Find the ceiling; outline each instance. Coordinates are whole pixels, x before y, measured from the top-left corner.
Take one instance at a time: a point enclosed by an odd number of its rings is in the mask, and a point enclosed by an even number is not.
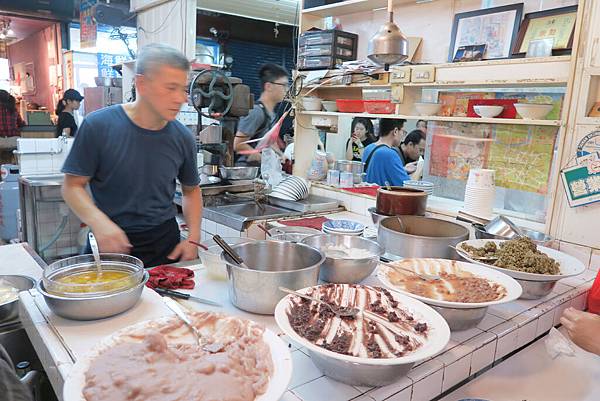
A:
[[[37,32],[55,23],[55,21],[45,20],[41,19],[25,18],[12,16],[8,16],[0,14],[0,19],[11,19],[10,28],[15,32],[11,37],[7,38],[7,43],[11,44],[18,41],[28,37]]]
[[[300,0],[197,0],[197,8],[205,10],[255,19],[276,22],[289,25],[297,25],[296,14],[300,7]]]

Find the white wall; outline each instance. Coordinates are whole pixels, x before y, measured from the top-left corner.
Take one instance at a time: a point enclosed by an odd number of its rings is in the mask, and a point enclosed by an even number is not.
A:
[[[138,36],[138,48],[149,43],[160,43],[167,44],[176,48],[183,52],[191,61],[195,56],[196,28],[196,0],[131,0],[131,10],[138,12],[137,20]]]
[[[441,63],[447,61],[451,31],[455,14],[481,9],[482,0],[436,0],[429,3],[418,4],[414,3],[404,4],[394,9],[394,19],[402,31],[408,36],[422,37],[423,41],[415,59],[422,62]],[[359,34],[358,59],[366,58],[368,41],[387,19],[387,10],[377,10],[371,12],[352,14],[340,17],[343,30]],[[525,13],[578,4],[577,0],[523,0]],[[492,6],[500,6],[520,2],[516,0],[492,0]]]

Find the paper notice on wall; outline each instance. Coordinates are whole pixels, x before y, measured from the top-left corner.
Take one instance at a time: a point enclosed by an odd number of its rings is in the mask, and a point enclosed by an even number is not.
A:
[[[487,168],[496,170],[496,185],[501,187],[542,194],[546,194],[548,190],[548,182],[550,174],[554,147],[558,129],[557,127],[506,125],[498,125],[495,129],[494,136],[495,140],[491,145]]]
[[[81,0],[80,11],[80,47],[85,48],[96,47],[97,31],[97,25],[94,16],[95,7],[97,3],[97,0]]]

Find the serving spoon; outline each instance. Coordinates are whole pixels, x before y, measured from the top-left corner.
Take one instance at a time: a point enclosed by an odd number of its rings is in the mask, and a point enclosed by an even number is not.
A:
[[[102,269],[100,256],[99,252],[99,248],[96,240],[94,234],[90,231],[88,235],[88,237],[93,256],[97,270],[97,273],[98,277],[102,276]]]
[[[313,301],[326,307],[338,317],[354,317],[362,311],[358,308],[350,307],[340,307],[332,305],[329,303],[309,295],[298,292],[284,287],[279,287],[279,291],[280,290],[289,294],[295,295],[305,299]]]
[[[187,326],[197,339],[198,344],[200,348],[207,352],[212,353],[216,353],[220,352],[224,348],[223,344],[217,343],[207,344],[203,337],[197,328],[194,326],[189,318],[177,302],[170,298],[166,297],[162,297],[163,301],[168,308],[175,313],[178,318]]]
[[[379,262],[383,265],[397,271],[407,272],[412,274],[418,277],[423,280],[428,281],[436,281],[441,280],[441,277],[438,275],[429,274],[425,273],[419,273],[411,269],[406,268],[398,266],[389,263],[383,262]]]
[[[498,257],[492,256],[479,256],[473,255],[465,250],[461,248],[458,248],[452,245],[448,246],[453,249],[459,253],[459,254],[462,252],[469,256],[471,259],[485,261],[494,261],[498,260]]]

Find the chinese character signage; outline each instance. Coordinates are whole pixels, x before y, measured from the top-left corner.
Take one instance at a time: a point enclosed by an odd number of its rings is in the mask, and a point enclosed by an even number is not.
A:
[[[97,0],[81,0],[80,11],[80,47],[83,48],[96,47],[97,29],[97,25],[94,16],[95,5],[97,4]]]
[[[118,55],[103,53],[97,53],[98,75],[100,77],[118,77],[120,76],[111,66],[122,63],[128,59],[128,57],[123,55]]]
[[[561,175],[565,188],[570,207],[576,207],[600,201],[600,131],[594,131],[583,138],[578,145],[577,158],[577,165],[563,169]]]

